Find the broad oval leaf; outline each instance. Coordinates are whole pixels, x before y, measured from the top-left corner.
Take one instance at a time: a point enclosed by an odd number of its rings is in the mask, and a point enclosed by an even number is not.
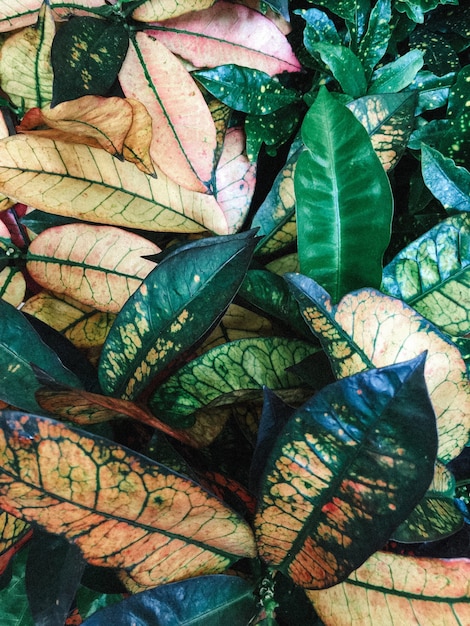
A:
[[[307,591],[308,595],[325,626],[352,626],[359,623],[369,626],[384,624],[384,618],[388,626],[399,626],[403,624],[429,626],[438,623],[448,626],[458,626],[470,622],[470,559],[463,558],[447,559],[401,556],[378,551],[373,555],[343,583],[329,589],[320,591]]]
[[[366,286],[379,287],[381,279],[383,254],[390,241],[393,199],[388,178],[372,146],[368,133],[348,108],[341,104],[323,88],[304,119],[302,127],[302,137],[307,148],[298,158],[294,180],[296,208],[298,251],[301,272],[317,281],[330,293],[335,302],[352,289]]]
[[[31,242],[26,256],[27,268],[32,277],[43,287],[55,293],[69,296],[82,303],[104,312],[117,313],[143,280],[155,268],[155,263],[142,257],[159,254],[160,248],[141,236],[110,226],[99,226],[79,223],[65,225],[45,230]]]
[[[437,436],[434,413],[427,392],[423,374],[425,355],[411,361],[354,375],[327,386],[293,414],[274,444],[266,463],[255,525],[259,555],[273,568],[279,569],[293,579],[295,583],[309,589],[322,589],[339,583],[385,543],[393,530],[408,516],[424,494],[432,479],[437,448]]]
[[[439,435],[439,448],[438,455],[441,461],[446,462],[457,456],[468,442],[470,430],[470,385],[465,364],[458,348],[430,322],[402,301],[371,289],[360,290],[346,295],[335,307],[328,293],[312,280],[300,275],[290,274],[287,279],[300,305],[302,313],[313,333],[317,335],[330,359],[335,374],[339,379],[373,367],[381,367],[415,357],[427,350],[425,373],[428,389],[436,415]]]
[[[175,359],[180,357],[208,331],[233,298],[240,285],[251,259],[255,241],[253,230],[239,234],[205,239],[181,246],[164,258],[122,308],[108,336],[102,352],[99,368],[99,376],[103,391],[129,399],[137,398],[153,377]]]
[[[445,157],[438,151],[430,147],[423,144],[421,149],[422,154],[421,165],[423,178],[426,185],[435,197],[441,202],[443,206],[448,212],[462,211],[470,212],[470,172],[465,168],[456,165],[452,158]]]
[[[0,418],[0,507],[18,517],[33,522],[50,533],[61,535],[79,547],[88,562],[95,565],[123,569],[136,586],[144,588],[203,574],[222,572],[233,561],[246,556],[254,556],[254,544],[251,530],[245,521],[198,485],[169,469],[112,442],[66,426],[54,420],[5,410]]]
[[[206,230],[222,234],[227,233],[227,224],[224,214],[213,196],[187,190],[177,185],[159,170],[156,178],[147,175],[127,161],[122,162],[101,149],[39,137],[16,135],[0,142],[0,191],[15,200],[46,212],[94,222],[145,230],[171,232],[201,232]]]

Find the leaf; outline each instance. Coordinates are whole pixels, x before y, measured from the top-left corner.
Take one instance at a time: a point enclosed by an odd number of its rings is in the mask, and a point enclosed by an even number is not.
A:
[[[29,521],[33,521],[48,532],[62,536],[79,547],[85,559],[95,565],[124,569],[132,581],[141,587],[149,587],[188,577],[223,571],[232,561],[254,553],[252,533],[247,524],[218,500],[191,481],[157,464],[110,441],[89,435],[50,419],[13,412],[3,412],[1,419],[2,458],[0,480],[0,505],[4,510]]]
[[[410,38],[410,44],[412,47],[423,51],[424,55],[423,59],[427,69],[433,72],[439,76],[445,75],[453,71],[457,71],[461,68],[457,52],[444,35],[433,31],[427,28],[420,28],[411,33]]]
[[[177,626],[201,625],[208,626],[218,626],[225,620],[234,624],[248,624],[257,611],[257,604],[253,594],[253,588],[250,583],[237,576],[217,575],[219,576],[205,576],[166,585],[134,595],[93,615],[83,622],[83,626],[101,626],[106,623],[122,626],[132,626],[137,623],[147,623],[150,615],[152,619],[152,626],[166,626],[170,624]]]
[[[392,534],[391,539],[403,543],[413,543],[427,541],[436,541],[452,535],[462,528],[464,521],[463,515],[456,506],[453,499],[431,494],[426,495],[410,515]]]
[[[464,336],[470,332],[470,313],[466,304],[469,300],[470,262],[470,216],[465,213],[445,219],[399,252],[384,269],[381,289],[387,294],[403,300],[446,333],[456,336]]]
[[[176,4],[171,0],[149,0],[140,4],[132,13],[132,18],[137,21],[144,22],[155,22],[161,20],[165,20],[179,16],[189,12],[197,11],[201,11],[212,6],[215,0],[185,0]]]
[[[129,44],[128,31],[120,21],[110,21],[84,16],[67,21],[58,31],[53,41],[51,52],[51,61],[54,73],[52,106],[87,95],[105,95],[114,83],[126,55]]]
[[[354,98],[363,96],[367,90],[367,83],[363,67],[360,61],[350,48],[340,45],[333,44],[326,42],[320,42],[314,46],[314,51],[318,53],[323,61],[340,85],[343,92]]]
[[[52,90],[53,74],[50,59],[51,46],[55,35],[55,27],[49,4],[44,2],[38,15],[37,23],[13,34],[2,45],[0,49],[0,85],[17,107],[21,105],[27,108],[40,107],[52,100]]]
[[[35,626],[28,603],[24,580],[24,568],[27,555],[27,550],[20,553],[13,563],[13,568],[12,579],[9,585],[5,588],[0,590],[0,617],[4,626]]]
[[[311,9],[299,9],[294,12],[301,16],[306,22],[303,34],[303,42],[308,52],[315,57],[315,48],[316,44],[323,42],[329,43],[335,45],[341,45],[341,39],[338,33],[334,21],[324,12],[313,8]]]
[[[150,147],[150,155],[158,167],[168,176],[183,187],[205,193],[211,182],[214,156],[216,145],[216,129],[208,107],[194,80],[179,60],[159,41],[154,39],[144,32],[138,32],[131,40],[128,54],[119,74],[119,81],[126,96],[140,101],[147,109],[152,119],[152,139]]]
[[[316,347],[304,341],[277,337],[242,339],[215,347],[189,362],[160,386],[149,400],[149,408],[168,424],[183,428],[191,427],[198,419],[195,413],[202,408],[219,407],[232,404],[234,397],[238,400],[261,400],[263,385],[272,389],[282,396],[283,389],[293,401],[297,397],[302,401],[305,397],[304,390],[298,391],[302,385],[299,379],[287,370],[290,366],[301,361],[310,354],[317,351]]]
[[[46,212],[117,226],[154,231],[181,232],[201,232],[207,230],[223,234],[228,231],[224,215],[213,196],[192,192],[176,185],[161,172],[157,171],[158,179],[150,177],[141,172],[131,163],[119,161],[103,150],[81,145],[73,145],[45,138],[17,135],[0,142],[0,191],[20,202]]]
[[[466,168],[456,166],[453,160],[444,156],[438,151],[422,143],[422,156],[421,162],[423,179],[427,187],[440,202],[449,213],[457,211],[470,211],[470,173]]]
[[[209,68],[236,62],[240,65],[265,72],[271,76],[285,71],[296,72],[302,68],[286,38],[272,22],[261,14],[241,5],[219,0],[211,8],[173,19],[169,19],[160,24],[152,24],[152,29],[146,32],[161,42],[175,54],[187,60],[196,68]]]
[[[468,441],[470,426],[470,388],[465,364],[457,347],[435,327],[405,303],[372,289],[359,290],[346,296],[335,306],[326,292],[313,281],[299,275],[290,274],[287,279],[301,307],[301,311],[312,330],[318,337],[330,359],[336,378],[342,378],[372,367],[381,367],[415,357],[424,351],[428,353],[425,370],[426,383],[436,415],[439,434],[439,460],[446,462],[458,455]]]
[[[383,253],[389,244],[393,205],[393,199],[388,179],[371,143],[367,132],[354,115],[323,88],[304,119],[302,126],[302,137],[307,149],[300,154],[296,167],[294,181],[296,204],[298,250],[301,272],[313,278],[329,291],[335,302],[351,290],[365,285],[379,287],[381,278]],[[372,241],[370,236],[371,230],[375,233]]]
[[[179,358],[207,332],[232,300],[242,280],[251,258],[254,245],[253,230],[240,234],[203,239],[181,246],[164,258],[123,307],[110,332],[103,348],[99,368],[99,377],[104,392],[128,399],[134,399],[140,394],[154,376],[168,366],[174,359]]]
[[[0,297],[16,307],[23,302],[26,290],[26,284],[25,279],[20,269],[14,265],[10,265],[10,261],[16,260],[21,254],[17,248],[12,243],[9,231],[6,225],[0,219]]]
[[[155,263],[143,257],[160,253],[160,248],[141,236],[110,226],[100,226],[77,223],[45,230],[31,242],[26,257],[27,269],[35,281],[52,292],[71,297],[86,305],[105,312],[117,313],[146,277],[155,268]]]
[[[0,576],[4,574],[8,567],[14,555],[31,539],[32,531],[29,525],[22,520],[12,516],[5,512],[0,512]]]
[[[423,52],[415,49],[408,52],[394,61],[387,64],[374,72],[371,83],[368,90],[369,95],[374,94],[398,92],[410,85],[423,65]]]
[[[8,4],[4,3],[0,7],[0,32],[5,32],[15,30],[35,23],[40,9],[44,3],[42,0],[9,0]],[[65,13],[66,15],[75,14],[81,10],[86,12],[86,8],[100,7],[103,3],[103,0],[68,0],[65,3],[61,0],[50,0],[49,3],[52,7],[54,16],[58,18]]]
[[[258,158],[258,154],[263,144],[266,146],[266,153],[270,156],[276,156],[278,148],[285,144],[298,127],[301,111],[300,106],[288,106],[267,115],[248,115],[245,119],[245,130],[247,137],[247,154],[251,162],[255,162]]]
[[[367,30],[361,40],[357,55],[363,66],[368,81],[375,67],[381,60],[386,52],[391,36],[391,4],[390,0],[379,0],[370,12],[369,20]]]
[[[409,515],[424,494],[432,478],[437,442],[434,413],[427,394],[423,373],[425,355],[411,361],[355,375],[327,386],[295,412],[278,438],[266,466],[255,524],[257,543],[260,556],[272,568],[279,569],[297,584],[308,589],[323,589],[341,582],[387,540],[394,528]]]
[[[404,623],[413,624],[431,624],[436,622],[436,618],[447,626],[456,626],[467,623],[470,618],[469,588],[468,583],[470,572],[470,558],[448,559],[400,556],[378,551],[345,582],[327,590],[306,592],[326,626],[351,626],[355,623],[371,624],[383,621],[385,615],[390,625],[397,626]]]

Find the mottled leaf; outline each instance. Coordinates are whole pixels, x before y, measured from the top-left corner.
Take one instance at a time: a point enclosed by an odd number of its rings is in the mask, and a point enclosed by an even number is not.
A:
[[[301,114],[301,106],[288,106],[267,115],[247,115],[245,119],[245,130],[247,137],[247,154],[250,161],[255,162],[258,158],[258,154],[263,144],[266,146],[266,153],[271,156],[276,156],[278,148],[285,144],[297,128]]]
[[[425,184],[449,213],[457,211],[470,211],[470,172],[466,168],[457,166],[451,158],[446,157],[436,150],[423,144],[421,150],[422,157],[421,161],[422,173]]]
[[[457,71],[461,68],[458,54],[445,35],[434,32],[427,28],[421,28],[414,31],[410,34],[410,45],[414,48],[423,51],[424,55],[423,59],[427,69],[433,72],[439,76],[443,76],[453,71]]]
[[[392,31],[391,26],[391,0],[378,0],[370,13],[367,30],[360,42],[357,55],[363,66],[367,80],[369,79],[376,65],[379,63],[386,52],[391,36]]]
[[[29,524],[3,511],[0,514],[0,576],[4,574],[13,557],[30,539],[32,535],[32,530]]]
[[[37,20],[38,14],[42,5],[44,4],[43,0],[9,0],[8,3],[2,2],[0,9],[0,32],[4,32],[13,30],[34,24]],[[49,0],[48,4],[50,5],[56,18],[64,15],[68,17],[71,14],[87,13],[86,9],[98,7],[103,4],[103,0]]]
[[[427,392],[423,374],[425,357],[421,356],[413,360],[377,370],[371,370],[344,379],[326,387],[296,411],[288,421],[272,450],[264,473],[255,525],[259,555],[273,568],[279,569],[306,589],[322,589],[341,582],[385,542],[395,527],[408,516],[424,494],[432,479],[437,442],[434,413]]]
[[[368,90],[368,94],[394,93],[406,88],[412,83],[423,64],[423,53],[418,50],[411,50],[396,60],[389,63],[374,72],[371,83]]]
[[[21,254],[19,250],[12,243],[8,229],[4,223],[0,220],[0,297],[14,306],[18,306],[23,302],[26,290],[26,284],[25,279],[19,267],[14,264],[14,260],[19,258]]]
[[[391,535],[390,539],[404,543],[413,543],[427,541],[436,541],[452,535],[462,528],[464,521],[463,514],[457,507],[453,498],[448,498],[430,493],[426,495],[409,516]]]
[[[335,45],[341,45],[341,40],[334,22],[326,13],[315,8],[305,10],[299,9],[294,12],[299,15],[305,20],[306,24],[303,33],[303,42],[309,53],[315,56],[315,48],[316,44],[323,42],[329,43]]]
[[[112,442],[63,425],[50,419],[13,412],[3,412],[0,422],[1,428],[0,445],[2,449],[0,483],[0,504],[3,509],[28,521],[32,521],[51,533],[61,535],[79,547],[85,559],[92,564],[123,569],[134,583],[143,588],[202,574],[221,572],[233,561],[245,556],[254,556],[253,536],[247,524],[218,500],[190,480]]]

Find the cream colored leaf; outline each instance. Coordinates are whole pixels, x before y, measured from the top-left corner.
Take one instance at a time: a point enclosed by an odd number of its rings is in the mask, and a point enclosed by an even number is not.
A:
[[[134,11],[132,16],[136,21],[147,22],[165,20],[169,18],[173,18],[191,11],[199,11],[207,8],[213,5],[216,0],[185,0],[174,3],[174,0],[148,0]]]

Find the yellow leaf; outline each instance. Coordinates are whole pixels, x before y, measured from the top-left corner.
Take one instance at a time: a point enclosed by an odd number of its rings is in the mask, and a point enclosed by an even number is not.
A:
[[[213,5],[216,0],[185,0],[175,3],[174,0],[149,0],[141,5],[132,13],[132,17],[137,21],[146,22],[150,22],[164,20],[184,14],[191,11],[199,11],[207,8]]]

